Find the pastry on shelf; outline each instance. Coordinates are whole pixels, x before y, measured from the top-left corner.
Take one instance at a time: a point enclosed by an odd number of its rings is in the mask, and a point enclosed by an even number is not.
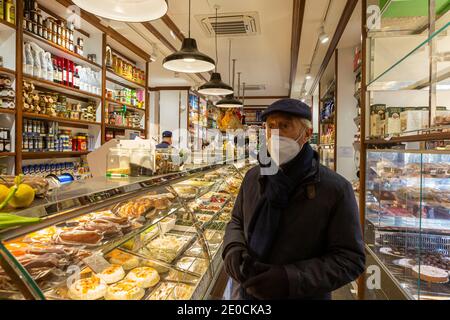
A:
[[[153,290],[148,299],[149,300],[166,300],[168,297],[172,292],[176,285],[176,283],[170,282],[162,282],[158,287]]]
[[[122,267],[125,271],[133,269],[139,266],[139,259],[136,257],[130,254],[124,252],[120,250],[116,249],[117,250],[114,250],[108,254],[107,258],[111,264],[116,264],[122,266]]]
[[[167,280],[177,282],[190,282],[194,283],[198,282],[199,278],[198,277],[187,273],[172,269],[165,278],[165,280]]]
[[[195,188],[191,186],[175,186],[174,188],[178,195],[182,198],[187,199],[191,199],[195,198],[198,192],[199,191]]]
[[[100,233],[102,233],[105,238],[114,238],[119,237],[123,235],[122,230],[122,228],[117,224],[107,220],[103,219],[97,219],[90,221],[83,224],[83,225],[77,228],[89,231],[97,231]]]
[[[123,217],[138,218],[142,216],[148,211],[149,211],[154,207],[152,199],[146,198],[147,197],[142,197],[128,202],[121,206],[119,208],[117,212],[119,215]]]
[[[155,259],[170,263],[174,260],[185,243],[186,243],[187,239],[171,235],[166,235],[166,236],[158,238],[152,241],[145,247],[140,250],[140,253],[150,258],[151,259]]]
[[[145,294],[145,290],[136,284],[138,283],[131,280],[123,280],[109,286],[106,292],[105,300],[138,300],[142,299]]]
[[[91,231],[74,228],[69,230],[59,232],[56,236],[56,242],[61,244],[74,245],[80,245],[95,246],[100,244],[103,238],[103,234],[97,231]]]
[[[172,292],[167,299],[168,300],[188,300],[191,298],[195,288],[194,286],[181,283],[179,283],[172,291]]]
[[[101,273],[97,273],[97,276],[108,284],[116,283],[117,282],[121,280],[125,277],[125,272],[122,266],[113,264],[112,265],[103,270]]]
[[[442,269],[427,265],[415,265],[412,269],[413,275],[419,277],[421,280],[433,283],[447,283],[449,279],[449,275],[448,271]]]
[[[24,237],[23,242],[32,243],[53,243],[54,237],[57,231],[56,227],[54,226],[53,226],[31,233]]]
[[[95,276],[91,277],[77,280],[71,285],[70,285],[68,293],[70,298],[74,300],[96,300],[104,297],[106,293],[108,286],[103,280]]]
[[[160,276],[156,270],[150,267],[139,267],[132,270],[127,274],[126,279],[133,281],[140,287],[144,289],[155,286],[160,280]]]

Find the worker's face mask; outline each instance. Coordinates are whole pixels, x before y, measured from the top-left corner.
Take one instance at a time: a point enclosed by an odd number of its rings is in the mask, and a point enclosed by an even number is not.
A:
[[[267,147],[270,153],[272,160],[279,166],[288,162],[297,156],[302,149],[303,145],[299,145],[299,141],[305,132],[301,132],[295,140],[290,138],[278,135],[271,135],[267,142]]]

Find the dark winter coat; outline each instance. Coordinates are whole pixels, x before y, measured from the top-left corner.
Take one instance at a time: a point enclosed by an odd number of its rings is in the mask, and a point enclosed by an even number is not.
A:
[[[356,279],[365,270],[365,253],[357,204],[351,184],[341,176],[326,167],[319,164],[316,155],[310,177],[298,187],[291,199],[288,207],[282,214],[278,232],[274,242],[268,263],[276,265],[283,265],[288,274],[290,291],[289,299],[331,299],[331,292]],[[232,244],[239,243],[247,246],[249,224],[261,194],[263,179],[260,179],[260,167],[258,166],[249,171],[246,175],[241,186],[232,214],[232,218],[227,226],[225,236],[223,258]],[[237,293],[240,285],[234,282],[235,287],[233,291]]]

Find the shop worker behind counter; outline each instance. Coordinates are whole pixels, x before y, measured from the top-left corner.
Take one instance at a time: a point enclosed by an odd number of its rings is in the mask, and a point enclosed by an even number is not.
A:
[[[245,176],[233,209],[231,222],[227,225],[222,255],[227,273],[233,280],[232,299],[331,299],[331,292],[356,279],[365,270],[365,254],[357,204],[351,184],[344,178],[319,163],[318,155],[307,142],[312,135],[310,107],[295,99],[282,99],[271,105],[262,115],[266,125],[267,147],[272,159],[279,167],[275,174],[261,174],[261,169],[270,165],[264,166],[260,158],[260,165],[250,170]],[[277,135],[271,133],[275,128],[279,130]]]
[[[162,134],[162,141],[157,146],[156,144],[156,148],[169,148],[172,144],[172,132],[170,131],[164,131]]]

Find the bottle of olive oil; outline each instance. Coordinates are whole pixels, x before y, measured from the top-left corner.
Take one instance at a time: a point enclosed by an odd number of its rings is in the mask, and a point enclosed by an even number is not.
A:
[[[5,6],[5,10],[4,15],[6,21],[10,23],[15,24],[15,6],[12,0],[6,0]]]

